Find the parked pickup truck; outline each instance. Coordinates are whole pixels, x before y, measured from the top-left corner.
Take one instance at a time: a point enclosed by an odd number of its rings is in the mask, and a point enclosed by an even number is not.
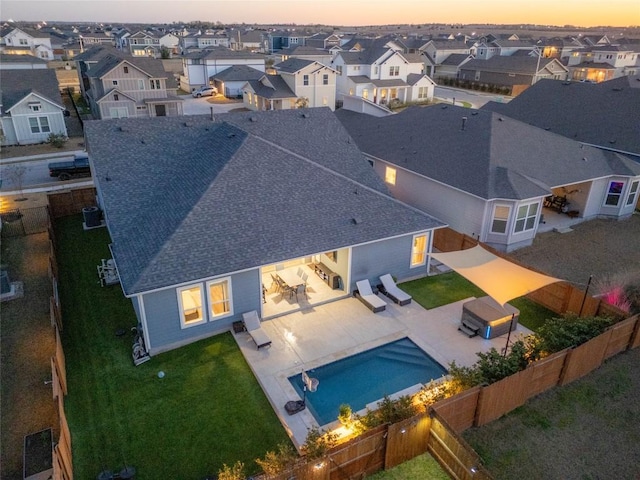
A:
[[[56,162],[52,162],[48,164],[49,174],[52,177],[56,177],[60,180],[64,181],[76,177],[86,177],[91,175],[88,157],[86,153],[74,154],[74,158],[71,160]]]

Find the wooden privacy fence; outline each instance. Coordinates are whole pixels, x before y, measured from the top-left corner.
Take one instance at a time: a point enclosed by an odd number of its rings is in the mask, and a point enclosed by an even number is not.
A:
[[[586,292],[566,282],[556,282],[543,287],[527,295],[529,299],[559,314],[563,314],[571,312],[583,316],[593,316],[597,315],[613,317],[619,319],[625,318],[625,312],[594,297],[588,296]],[[448,252],[468,249],[480,244],[486,249],[495,255],[523,267],[546,275],[546,273],[521,263],[505,254],[485,244],[481,244],[477,239],[448,228],[435,229],[433,247],[442,252]]]
[[[96,191],[94,187],[86,187],[88,188],[75,189],[67,191],[48,194],[49,210],[51,217],[55,219],[65,216],[81,213],[83,208],[96,205]]]
[[[49,226],[48,206],[40,206],[34,207],[10,210],[0,214],[0,219],[2,222],[2,228],[1,233],[2,237],[24,236],[39,233],[46,232]]]
[[[529,399],[557,385],[565,385],[585,376],[600,366],[604,360],[627,349],[634,348],[640,344],[640,315],[635,315],[612,326],[600,335],[577,347],[563,350],[530,365],[524,370],[487,386],[476,387],[453,397],[438,402],[432,407],[455,431],[459,433],[473,426],[483,426],[524,404]]]

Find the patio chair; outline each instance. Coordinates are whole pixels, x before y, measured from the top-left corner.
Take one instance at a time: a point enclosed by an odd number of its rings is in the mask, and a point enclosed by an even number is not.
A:
[[[386,302],[373,293],[371,286],[368,279],[366,279],[356,282],[357,290],[353,293],[358,299],[375,313],[385,310],[386,306]]]
[[[271,341],[265,331],[261,328],[260,319],[256,310],[244,313],[243,314],[243,320],[246,330],[254,341],[258,349],[264,347],[271,346]]]
[[[379,277],[382,283],[382,287],[381,291],[394,302],[401,306],[411,303],[412,297],[398,287],[393,279],[390,274],[386,274]]]

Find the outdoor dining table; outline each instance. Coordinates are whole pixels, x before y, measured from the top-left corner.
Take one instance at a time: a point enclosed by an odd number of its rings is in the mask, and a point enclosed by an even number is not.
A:
[[[304,280],[293,271],[289,270],[282,270],[277,273],[278,277],[287,285],[295,290],[299,286],[305,284]]]

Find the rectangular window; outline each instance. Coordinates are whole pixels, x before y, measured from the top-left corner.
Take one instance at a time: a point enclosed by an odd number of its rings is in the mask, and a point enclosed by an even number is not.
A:
[[[308,86],[309,84],[309,75],[303,75],[303,85]]]
[[[329,83],[329,75],[327,74],[323,74],[323,81],[322,79],[323,85],[328,85]]]
[[[190,327],[199,324],[204,323],[205,319],[203,309],[203,294],[201,285],[194,285],[186,287],[179,288],[177,292],[181,324],[182,328]]]
[[[428,87],[419,87],[418,92],[418,98],[421,99],[427,99],[428,97]]]
[[[396,169],[392,167],[388,166],[386,166],[385,173],[385,182],[389,184],[394,185],[396,184]]]
[[[518,209],[515,227],[515,233],[527,231],[534,229],[535,225],[535,220],[537,216],[538,209],[539,203],[532,203],[532,204],[520,206]]]
[[[323,97],[322,100],[322,104],[323,106],[327,106],[328,104],[328,99],[327,97]]]
[[[159,79],[151,79],[150,81],[150,85],[152,90],[160,90],[161,86],[161,83]]]
[[[118,94],[114,94],[113,96],[113,100],[115,101],[119,101],[119,96]]]
[[[398,76],[399,74],[399,66],[390,66],[389,73],[390,76]]]
[[[140,90],[144,90],[145,88],[145,83],[143,79],[138,79],[138,89]]]
[[[41,111],[41,104],[39,103],[31,103],[30,102],[29,107],[33,112],[37,112]]]
[[[124,66],[123,69],[125,74],[128,74],[129,72],[128,66]]]
[[[427,236],[427,235],[417,235],[413,237],[412,253],[411,258],[411,268],[423,265],[426,263]]]
[[[363,89],[362,96],[364,99],[368,99],[369,93],[368,89]]]
[[[342,76],[342,67],[343,66],[340,65],[336,66],[336,69],[338,73],[338,75]]]
[[[113,86],[118,86],[118,80],[113,80],[112,83]]]
[[[632,182],[627,198],[626,202],[626,206],[631,205],[636,203],[637,194],[639,190],[640,181],[637,180]]]
[[[491,232],[496,233],[502,234],[506,233],[508,220],[510,212],[510,207],[501,205],[494,206],[494,211]]]
[[[28,45],[27,39],[25,39],[21,38],[20,40],[19,38],[19,44],[25,46],[23,45]]]
[[[624,187],[624,182],[612,181],[609,184],[608,192],[605,201],[605,206],[618,206],[621,196],[622,191]]]
[[[50,129],[49,125],[48,118],[43,116],[44,117],[29,117],[29,122],[31,133],[50,133]]]
[[[211,319],[226,316],[232,314],[231,295],[231,287],[229,278],[225,278],[207,282],[207,288],[209,303],[209,312]]]

